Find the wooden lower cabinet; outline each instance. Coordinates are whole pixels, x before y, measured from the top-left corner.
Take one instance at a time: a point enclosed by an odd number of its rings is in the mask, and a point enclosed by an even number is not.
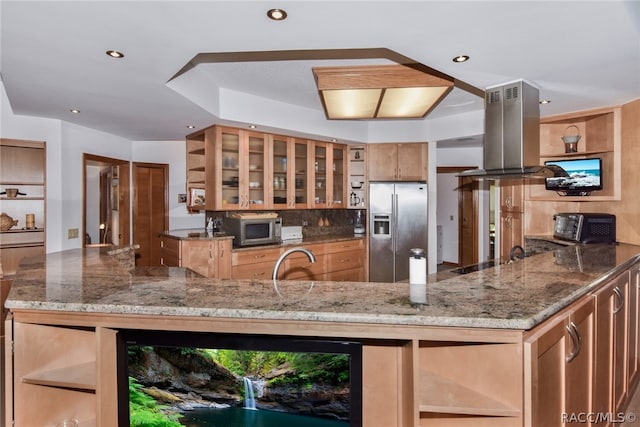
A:
[[[623,409],[629,392],[628,369],[628,349],[629,337],[628,333],[629,311],[628,297],[629,293],[630,273],[626,271],[609,282],[595,293],[596,307],[595,340],[594,401],[593,410],[598,413],[617,413]],[[613,425],[613,422],[607,422],[600,425]]]
[[[510,253],[512,248],[517,245],[523,247],[524,247],[523,222],[523,213],[519,212],[502,212],[500,216],[501,225],[500,232],[500,258],[506,260],[510,259]]]
[[[529,409],[525,418],[525,427],[575,425],[584,424],[581,417],[592,412],[593,384],[594,366],[593,362],[595,306],[594,299],[588,295],[580,302],[572,305],[570,309],[564,311],[531,332],[525,339],[524,345],[526,365],[525,378],[525,407]]]
[[[315,263],[311,262],[305,253],[297,252],[288,255],[279,268],[278,276],[279,280],[319,280],[342,281],[365,281],[366,251],[366,239],[355,239],[343,241],[300,245],[313,253],[316,259]],[[272,277],[274,265],[278,258],[289,247],[279,247],[277,248],[259,248],[234,251],[232,258],[232,278],[237,279],[268,279]]]
[[[223,279],[231,277],[231,239],[201,240],[185,240],[170,238],[162,238],[162,264],[168,266],[186,267],[206,277]]]
[[[11,337],[14,343],[13,371],[7,383],[13,386],[13,420],[9,419],[11,411],[7,411],[6,425],[25,426],[50,426],[57,425],[64,419],[77,419],[82,426],[117,426],[116,337],[116,331],[102,328],[82,328],[13,322]]]
[[[628,374],[630,389],[635,386],[640,378],[638,374],[640,373],[640,262],[633,265],[630,271],[630,277],[631,281],[629,285],[629,320],[628,329],[629,335],[628,350]]]

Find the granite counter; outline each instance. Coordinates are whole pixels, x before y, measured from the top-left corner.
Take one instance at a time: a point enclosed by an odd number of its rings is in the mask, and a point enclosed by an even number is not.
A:
[[[330,282],[278,281],[280,296],[275,292],[271,280],[225,280],[204,278],[184,268],[159,267],[127,269],[108,255],[104,248],[75,249],[27,259],[21,265],[5,305],[10,310],[38,310],[72,312],[281,320],[491,328],[524,330],[529,329],[594,289],[618,271],[639,260],[640,246],[621,245],[578,245],[529,257],[511,264],[506,264],[464,275],[441,273],[428,277],[426,304],[412,304],[409,299],[409,285],[405,283]]]

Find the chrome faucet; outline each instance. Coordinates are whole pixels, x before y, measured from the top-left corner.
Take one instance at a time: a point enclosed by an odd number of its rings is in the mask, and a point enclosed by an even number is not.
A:
[[[313,253],[305,248],[299,247],[295,247],[286,251],[280,255],[276,262],[272,273],[272,277],[274,289],[278,295],[278,296],[282,296],[279,291],[277,285],[277,276],[280,265],[289,254],[296,252],[301,252],[306,254],[311,262],[315,263],[316,259]]]

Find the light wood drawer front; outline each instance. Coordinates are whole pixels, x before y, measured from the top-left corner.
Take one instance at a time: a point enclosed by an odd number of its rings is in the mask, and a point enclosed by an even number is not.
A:
[[[359,282],[364,281],[364,267],[358,267],[356,268],[348,269],[346,270],[336,271],[325,274],[322,280],[333,281],[348,281]]]
[[[353,268],[360,267],[364,264],[364,251],[360,250],[351,250],[353,251],[342,252],[330,254],[328,256],[327,271],[330,272],[344,270]]]
[[[272,262],[268,262],[264,263],[255,263],[248,265],[232,266],[232,279],[263,279],[267,280],[271,279],[274,265]]]
[[[44,243],[44,231],[31,231],[29,232],[18,232],[0,233],[0,245],[21,245],[35,243]]]
[[[358,239],[356,240],[351,240],[335,242],[331,243],[327,245],[327,253],[332,253],[349,251],[359,249],[364,249],[364,239]]]
[[[311,263],[305,254],[299,254],[303,256],[295,259],[288,258],[285,267],[285,265],[281,266],[278,278],[282,280],[288,280],[309,279],[316,278],[323,275],[326,269],[326,255],[316,255],[316,263]],[[294,253],[290,256],[293,257]]]
[[[232,254],[232,266],[260,263],[270,261],[275,263],[282,252],[282,248],[275,248],[271,249],[260,249],[250,250],[234,251]]]

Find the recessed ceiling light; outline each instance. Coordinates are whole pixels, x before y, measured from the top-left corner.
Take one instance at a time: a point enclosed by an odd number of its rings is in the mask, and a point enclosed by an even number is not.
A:
[[[334,143],[337,142],[337,139],[334,138],[333,137],[330,141]]]
[[[452,60],[453,62],[460,63],[468,61],[471,58],[467,55],[461,55],[454,57]]]
[[[109,56],[115,58],[123,58],[124,56],[124,54],[118,51],[112,50],[107,50],[106,53]]]
[[[252,125],[247,126],[251,129],[256,129],[257,126],[252,124]]]
[[[542,100],[538,103],[543,104],[548,104],[552,102],[549,100]]]
[[[190,125],[185,126],[190,129],[194,129],[195,127],[195,126],[190,124]]]
[[[282,9],[280,9],[274,8],[276,9],[271,9],[267,11],[267,16],[271,19],[277,21],[281,21],[286,19],[287,17],[287,12]]]
[[[80,110],[78,109],[70,109],[70,112],[74,114],[79,114],[80,112]]]

